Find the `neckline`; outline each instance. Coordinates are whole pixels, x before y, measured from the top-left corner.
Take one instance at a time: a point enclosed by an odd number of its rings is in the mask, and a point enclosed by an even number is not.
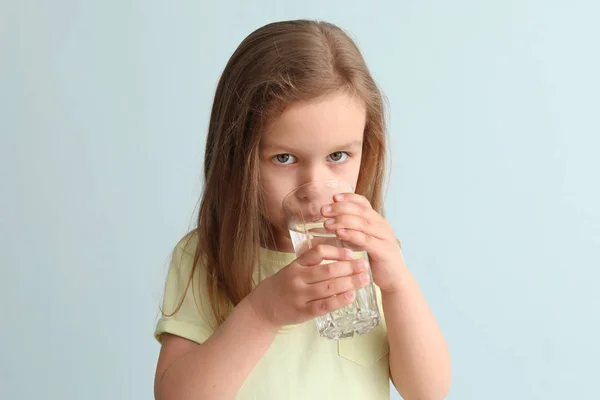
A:
[[[290,263],[296,259],[295,253],[276,251],[277,250],[268,249],[264,247],[260,247],[260,254],[261,262],[265,267],[269,267],[274,268],[278,270],[286,266]]]

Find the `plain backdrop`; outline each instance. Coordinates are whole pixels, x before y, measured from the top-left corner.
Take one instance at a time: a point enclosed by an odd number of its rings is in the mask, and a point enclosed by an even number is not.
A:
[[[599,3],[591,0],[447,1],[440,0],[366,1],[170,1],[142,0],[67,1],[1,0],[0,4],[0,307],[0,399],[150,399],[159,345],[152,339],[170,253],[177,240],[192,226],[201,187],[201,168],[209,110],[218,77],[231,53],[245,36],[263,24],[280,19],[315,18],[338,23],[355,38],[388,99],[392,161],[385,212],[403,243],[406,260],[417,278],[448,340],[453,360],[453,383],[449,400],[544,399],[599,399],[600,322],[598,280],[600,276],[600,98]]]

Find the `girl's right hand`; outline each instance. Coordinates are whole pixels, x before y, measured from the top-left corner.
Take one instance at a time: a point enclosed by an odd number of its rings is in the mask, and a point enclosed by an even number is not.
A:
[[[367,285],[369,281],[366,259],[353,259],[351,250],[328,245],[320,245],[307,251],[290,264],[272,276],[264,280],[249,294],[247,299],[259,318],[263,319],[267,323],[277,328],[287,325],[299,324],[349,305],[355,299],[355,290]],[[322,265],[325,260],[331,261]]]

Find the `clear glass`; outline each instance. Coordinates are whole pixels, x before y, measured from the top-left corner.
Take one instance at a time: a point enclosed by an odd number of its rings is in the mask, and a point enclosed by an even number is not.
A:
[[[350,185],[339,181],[330,180],[321,182],[311,182],[297,188],[286,196],[283,201],[283,206],[286,216],[289,231],[296,255],[299,256],[309,249],[321,244],[331,245],[351,249],[356,259],[361,258],[369,260],[365,250],[338,238],[335,233],[327,231],[324,227],[325,218],[321,215],[321,207],[326,204],[333,203],[333,196],[338,193],[352,193],[353,189]],[[364,334],[377,326],[380,320],[380,315],[376,299],[376,295],[369,265],[368,272],[371,279],[368,285],[357,290],[354,302],[349,305],[318,318],[315,320],[319,334],[324,337],[335,340],[352,337],[355,333]],[[326,260],[322,263],[330,263],[335,261]]]

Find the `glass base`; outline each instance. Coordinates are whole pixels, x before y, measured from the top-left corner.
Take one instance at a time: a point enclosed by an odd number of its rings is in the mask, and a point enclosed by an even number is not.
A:
[[[368,332],[377,326],[380,320],[380,316],[378,312],[374,310],[361,311],[354,315],[350,314],[334,317],[330,313],[324,316],[316,319],[317,326],[320,336],[333,340],[337,340],[351,338],[356,334],[362,335]]]

